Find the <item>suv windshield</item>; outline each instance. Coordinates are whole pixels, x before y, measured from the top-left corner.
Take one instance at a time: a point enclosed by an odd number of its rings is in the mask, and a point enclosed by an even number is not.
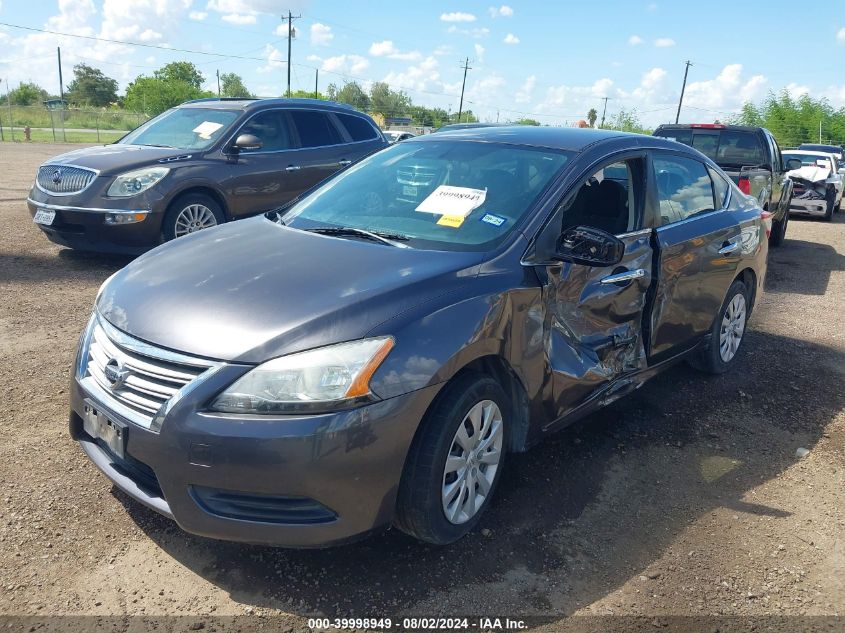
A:
[[[283,217],[284,224],[303,229],[342,227],[402,236],[411,247],[439,250],[487,250],[504,239],[574,153],[565,151],[511,146],[502,144],[444,140],[435,142],[404,142],[382,151],[343,172],[290,209]]]
[[[199,108],[177,108],[165,112],[142,125],[122,138],[118,143],[123,144],[169,147],[180,149],[205,149],[214,143],[228,128],[240,113],[240,111]]]

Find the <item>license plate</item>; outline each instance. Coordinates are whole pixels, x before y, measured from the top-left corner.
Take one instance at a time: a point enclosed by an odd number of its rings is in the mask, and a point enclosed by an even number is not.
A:
[[[417,186],[403,185],[403,196],[416,197],[417,195]]]
[[[39,224],[46,225],[51,225],[55,219],[56,211],[40,208],[36,212],[33,218],[34,222]]]
[[[125,450],[127,431],[126,425],[110,418],[96,407],[92,402],[86,401],[84,407],[83,425],[85,432],[93,438],[102,440],[113,453],[121,458],[125,458]]]

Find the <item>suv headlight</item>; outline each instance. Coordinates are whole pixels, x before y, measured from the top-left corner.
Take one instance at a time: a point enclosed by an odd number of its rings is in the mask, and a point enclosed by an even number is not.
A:
[[[234,413],[283,414],[335,410],[367,401],[372,398],[368,382],[394,346],[393,337],[379,337],[334,345],[280,357],[266,362],[254,368],[230,386],[213,401],[210,407],[212,411]]]
[[[128,197],[136,195],[148,189],[165,177],[170,170],[164,167],[149,167],[118,175],[107,191],[107,195],[113,197]]]

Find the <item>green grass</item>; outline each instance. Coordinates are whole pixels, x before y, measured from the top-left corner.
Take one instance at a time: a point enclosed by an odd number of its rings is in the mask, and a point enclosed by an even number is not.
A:
[[[42,143],[64,142],[73,143],[110,143],[115,141],[123,136],[124,132],[113,132],[100,130],[98,142],[97,130],[91,130],[76,132],[65,132],[63,137],[61,130],[56,130],[55,141],[51,130],[31,130],[31,142]],[[24,142],[24,136],[23,129],[15,128],[15,142]],[[3,128],[4,141],[8,142],[12,140],[9,128]]]
[[[147,119],[146,115],[118,110],[79,110],[69,109],[64,112],[64,122],[65,128],[70,128],[110,130],[132,130]],[[58,110],[52,112],[41,106],[12,106],[11,118],[16,128],[25,126],[47,128],[61,128],[61,114]],[[0,123],[4,128],[8,126],[10,118],[10,113],[7,105],[0,105]]]

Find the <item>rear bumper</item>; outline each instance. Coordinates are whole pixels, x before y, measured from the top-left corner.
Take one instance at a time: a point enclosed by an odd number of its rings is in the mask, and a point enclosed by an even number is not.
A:
[[[161,225],[164,211],[153,205],[135,204],[130,208],[111,208],[76,206],[61,202],[34,190],[27,202],[29,213],[33,217],[38,209],[47,209],[55,212],[55,217],[51,225],[36,224],[49,240],[57,244],[75,249],[102,252],[129,254],[138,254],[156,246],[161,242]],[[110,214],[141,214],[145,216],[142,221],[129,224],[106,224],[106,217]]]
[[[159,432],[128,423],[124,458],[120,458],[85,433],[82,421],[86,399],[92,400],[75,378],[71,390],[70,432],[89,458],[118,488],[138,502],[176,521],[186,532],[218,539],[291,547],[323,547],[352,540],[391,521],[406,455],[421,419],[438,390],[438,385],[349,411],[328,414],[269,419],[264,416],[227,415],[204,412],[201,405],[222,386],[211,379],[170,411]],[[101,410],[117,420],[102,403],[95,403]]]

